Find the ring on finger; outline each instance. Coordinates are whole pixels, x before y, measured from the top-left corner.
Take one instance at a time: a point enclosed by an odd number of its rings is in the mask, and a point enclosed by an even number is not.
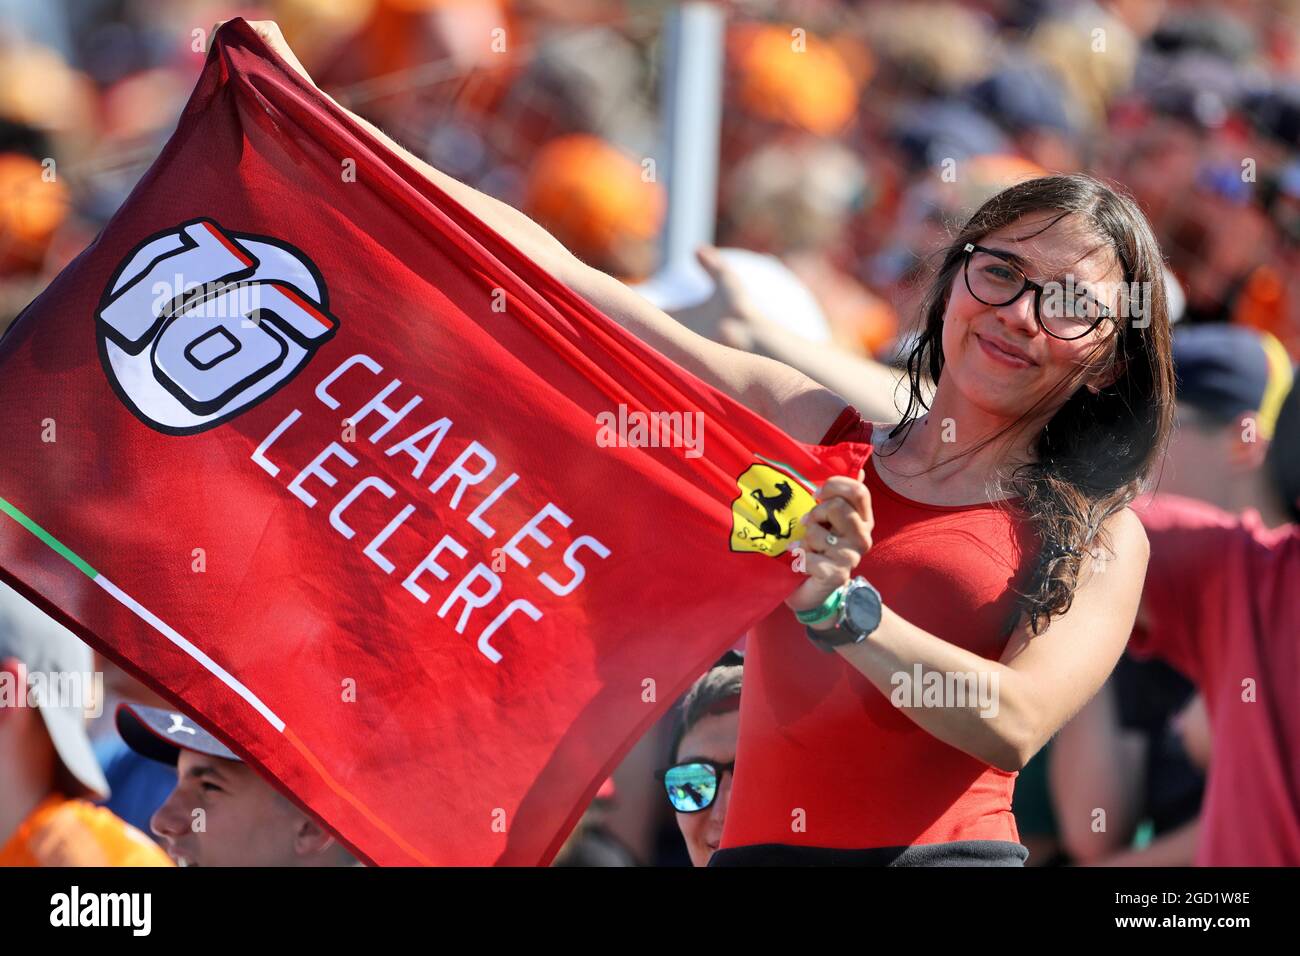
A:
[[[838,537],[833,533],[828,533],[826,537],[826,542],[828,546],[833,547],[837,545],[838,541]]]

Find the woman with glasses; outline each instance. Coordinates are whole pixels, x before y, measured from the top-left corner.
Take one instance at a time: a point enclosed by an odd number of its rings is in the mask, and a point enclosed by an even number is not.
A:
[[[898,423],[868,423],[839,396],[785,365],[704,339],[680,325],[621,282],[585,264],[529,218],[426,164],[356,116],[377,138],[530,258],[650,345],[805,443],[861,441],[874,448],[862,474],[824,482],[817,507],[805,516],[806,576],[781,608],[755,628],[747,650],[734,783],[714,866],[738,863],[1021,864],[1025,857],[1010,806],[1016,771],[1098,690],[1120,656],[1134,621],[1149,552],[1146,537],[1129,506],[1161,454],[1173,420],[1173,383],[1161,253],[1145,218],[1131,199],[1084,175],[1024,180],[984,203],[943,251],[922,304],[920,333],[907,360],[911,397]],[[252,27],[306,77],[274,23]]]
[[[712,864],[781,863],[1021,865],[1026,857],[1010,808],[1015,775],[1052,734],[1098,690],[1123,650],[1136,613],[1149,549],[1141,526],[1128,508],[1168,439],[1173,404],[1170,346],[1159,249],[1144,218],[1131,201],[1086,176],[1040,178],[1015,185],[983,204],[943,251],[922,302],[920,334],[906,361],[912,394],[898,424],[872,425],[845,408],[820,441],[863,440],[874,446],[861,483],[837,478],[824,485],[807,534],[810,578],[788,601],[815,644],[831,653],[809,663],[796,624],[776,614],[760,625],[749,645],[737,774],[724,841]]]
[[[735,775],[723,838],[710,864],[1022,865],[1026,856],[1010,809],[1015,775],[1050,736],[1097,691],[1121,654],[1136,614],[1147,558],[1146,536],[1128,506],[1163,451],[1173,406],[1170,348],[1159,248],[1133,202],[1088,177],[1039,178],[1011,187],[982,206],[943,252],[922,304],[920,332],[907,361],[912,396],[898,423],[865,423],[851,407],[834,408],[816,387],[753,362],[731,362],[718,376],[801,439],[826,443],[858,439],[874,447],[860,480],[836,478],[822,486],[819,505],[807,518],[808,577],[781,612],[761,623],[750,640]]]
[[[857,439],[874,448],[860,479],[834,478],[821,488],[818,507],[807,516],[808,578],[787,602],[794,614],[776,613],[757,628],[750,642],[735,777],[723,839],[710,864],[1022,865],[1026,857],[1010,807],[1015,775],[1052,734],[1098,690],[1124,649],[1136,612],[1147,560],[1146,535],[1128,507],[1168,438],[1173,405],[1170,345],[1159,250],[1147,224],[1132,202],[1086,176],[1037,178],[1012,187],[985,203],[944,250],[922,303],[920,333],[907,360],[911,397],[898,423],[872,424],[842,406],[827,429],[819,391],[789,378],[771,386],[777,419],[797,437],[825,443]],[[751,375],[776,376],[754,365]]]
[[[722,660],[698,679],[683,698],[670,753],[673,764],[657,773],[673,809],[693,866],[707,866],[722,837],[735,763],[743,664],[743,658],[730,651]]]
[[[873,447],[862,474],[829,479],[805,521],[806,577],[781,609],[756,626],[748,643],[734,775],[720,841],[708,865],[1022,865],[1027,857],[1011,809],[1016,773],[1097,692],[1120,657],[1134,622],[1149,554],[1146,536],[1129,506],[1162,455],[1172,422],[1173,380],[1161,254],[1146,220],[1131,200],[1088,176],[1041,177],[1014,185],[983,204],[940,254],[921,307],[920,331],[906,362],[911,394],[899,422],[869,423],[838,396],[784,365],[707,341],[676,324],[619,282],[592,270],[504,212],[494,222],[557,276],[648,343],[806,443],[863,442]]]

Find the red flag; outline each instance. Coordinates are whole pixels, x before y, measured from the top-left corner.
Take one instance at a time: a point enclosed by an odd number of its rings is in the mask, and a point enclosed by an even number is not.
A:
[[[224,27],[171,141],[105,230],[23,313],[0,343],[0,567],[6,580],[205,725],[371,863],[530,864],[547,862],[625,750],[720,652],[798,586],[790,555],[812,484],[860,468],[864,447],[807,448],[633,339],[411,169],[284,65],[241,20]]]

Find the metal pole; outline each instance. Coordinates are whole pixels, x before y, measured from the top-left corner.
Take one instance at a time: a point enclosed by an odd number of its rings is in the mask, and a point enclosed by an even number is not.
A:
[[[662,109],[666,144],[664,177],[668,196],[667,217],[662,239],[663,258],[660,273],[699,272],[693,253],[698,246],[714,241],[723,70],[725,13],[720,6],[705,2],[686,2],[671,11],[665,25],[665,58],[662,93]]]

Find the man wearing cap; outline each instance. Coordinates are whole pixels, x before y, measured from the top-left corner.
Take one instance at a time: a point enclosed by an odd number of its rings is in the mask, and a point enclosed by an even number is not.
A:
[[[1274,527],[1289,520],[1263,468],[1281,405],[1291,386],[1293,374],[1286,351],[1273,335],[1238,326],[1216,324],[1180,327],[1173,336],[1173,355],[1177,385],[1178,427],[1159,478],[1159,491],[1202,500],[1232,513],[1254,508],[1267,526]]]
[[[1292,520],[1267,463],[1292,374],[1288,356],[1273,336],[1236,325],[1180,325],[1173,337],[1178,426],[1159,479],[1159,494],[1138,508],[1152,549],[1142,612],[1126,655],[1102,690],[1053,741],[1051,774],[1063,841],[1074,860],[1103,865],[1187,865],[1193,862],[1224,862],[1222,844],[1243,827],[1243,801],[1224,800],[1226,765],[1242,756],[1248,718],[1267,714],[1216,704],[1215,693],[1232,698],[1232,682],[1248,675],[1239,662],[1257,642],[1279,639],[1285,631],[1269,608],[1268,575],[1255,577],[1250,563],[1257,558],[1284,574],[1286,548],[1270,550],[1267,530]],[[1201,798],[1202,775],[1171,736],[1194,689],[1160,665],[1163,660],[1192,677],[1203,698],[1188,713],[1201,714],[1207,697],[1217,714],[1209,739],[1227,751],[1217,755],[1218,802]],[[1145,815],[1156,825],[1155,838],[1139,850],[1130,847],[1131,834]],[[1100,834],[1091,827],[1094,807],[1105,807],[1113,825]],[[1262,863],[1245,842],[1233,844],[1237,862]],[[1300,439],[1283,428],[1279,448],[1300,447]],[[1256,820],[1270,815],[1256,804]]]
[[[1300,866],[1300,710],[1294,690],[1300,680],[1300,440],[1300,389],[1293,388],[1276,415],[1275,433],[1265,458],[1266,490],[1289,523],[1270,529],[1254,509],[1237,515],[1188,498],[1160,493],[1138,511],[1150,543],[1150,560],[1131,651],[1164,659],[1194,680],[1205,700],[1213,740],[1209,776],[1195,858],[1198,865]]]
[[[232,751],[183,713],[124,702],[116,711],[117,729],[128,746],[143,756],[176,767],[176,787],[152,817],[150,825],[176,863],[183,866],[261,866],[290,867],[354,866],[358,862],[326,829],[292,803],[239,759]]]
[[[77,638],[8,587],[0,583],[0,866],[169,866],[171,861],[147,836],[88,800],[108,797],[109,787],[96,761],[85,727],[86,689],[91,683],[91,652]],[[79,686],[81,699],[69,700],[58,689]]]

